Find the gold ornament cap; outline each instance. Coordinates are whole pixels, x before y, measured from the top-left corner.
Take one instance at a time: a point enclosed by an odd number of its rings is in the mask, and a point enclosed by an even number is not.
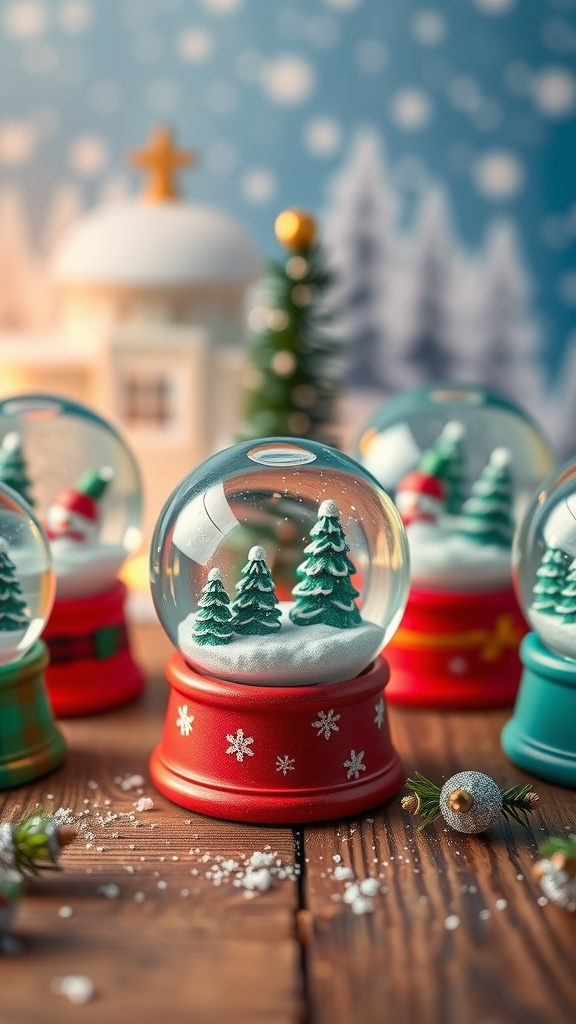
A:
[[[315,219],[306,211],[294,209],[282,211],[276,219],[274,228],[276,237],[284,246],[295,251],[308,249],[315,243],[317,232]]]

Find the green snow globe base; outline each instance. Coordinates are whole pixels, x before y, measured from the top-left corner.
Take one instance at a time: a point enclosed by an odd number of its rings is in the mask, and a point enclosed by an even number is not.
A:
[[[539,486],[531,501],[515,535],[513,549],[514,580],[517,596],[525,616],[533,630],[523,641],[520,654],[524,669],[514,713],[502,732],[502,745],[510,759],[532,773],[563,785],[576,786],[576,461],[566,464]]]

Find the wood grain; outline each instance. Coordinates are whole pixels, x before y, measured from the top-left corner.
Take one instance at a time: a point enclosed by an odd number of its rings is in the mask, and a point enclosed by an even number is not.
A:
[[[182,810],[156,794],[148,779],[147,758],[160,733],[167,694],[162,668],[170,647],[158,626],[135,630],[136,649],[149,677],[145,700],[121,711],[63,724],[70,750],[64,766],[32,786],[0,795],[0,817],[11,817],[38,803],[88,812],[83,833],[65,855],[65,872],[42,879],[20,905],[16,930],[25,947],[22,957],[0,959],[0,1024],[66,1024],[73,1021],[154,1024],[165,1017],[175,1024],[383,1024],[573,1024],[576,1017],[576,916],[537,902],[541,892],[529,876],[541,838],[576,826],[576,793],[536,782],[543,803],[526,830],[503,823],[486,837],[463,837],[438,823],[421,835],[396,801],[354,820],[295,830],[224,823]],[[485,771],[505,786],[528,778],[503,758],[498,741],[505,713],[440,714],[390,710],[393,735],[408,774],[418,768],[438,780],[466,767]],[[268,848],[285,864],[302,866],[302,877],[279,880],[275,887],[250,899],[229,881],[215,886],[213,870],[225,857],[241,861]],[[384,890],[374,897],[375,913],[356,915],[342,900],[346,884],[333,876],[337,863],[351,867],[357,879],[376,876]],[[51,989],[55,976],[86,973],[95,984],[95,999],[79,1008]],[[153,798],[154,810],[138,813],[133,806],[140,792],[122,789],[123,780],[136,773],[145,776],[144,794]],[[104,896],[100,886],[117,885],[117,897]],[[71,917],[60,917],[62,907],[71,907]]]
[[[292,1024],[303,1017],[303,993],[299,946],[294,935],[299,889],[296,880],[282,880],[272,889],[249,900],[229,881],[217,887],[207,875],[222,858],[241,860],[267,848],[286,864],[294,865],[294,838],[291,830],[220,822],[180,809],[156,793],[148,780],[147,759],[160,734],[167,691],[162,668],[170,648],[157,626],[136,630],[136,651],[148,674],[146,700],[120,711],[63,724],[69,747],[67,761],[57,772],[33,785],[0,795],[0,818],[11,818],[40,801],[46,806],[87,810],[88,830],[64,853],[65,872],[42,879],[20,905],[16,931],[25,948],[23,956],[0,960],[0,1024],[63,1024],[76,1020],[157,1024],[160,1019],[215,1024],[230,1020],[245,1024]],[[79,1008],[51,989],[54,978],[72,974],[89,975],[95,986],[95,998]],[[139,790],[123,791],[120,781],[136,773],[145,776],[144,794],[153,798],[154,810],[137,814],[133,808]],[[119,895],[109,899],[98,889],[116,883]],[[59,917],[61,907],[71,907],[72,917]],[[107,825],[99,823],[111,814],[121,816]]]
[[[562,834],[576,823],[576,793],[534,781],[542,799],[542,810],[533,815],[528,830],[504,821],[487,836],[465,836],[448,829],[441,820],[419,834],[412,819],[401,810],[398,799],[359,820],[306,830],[304,896],[315,923],[307,950],[309,991],[314,1024],[332,1024],[389,1019],[398,1024],[572,1024],[576,1018],[576,982],[575,977],[576,919],[553,905],[540,906],[536,900],[543,894],[529,876],[540,842],[547,833]],[[507,713],[437,714],[391,710],[393,736],[409,774],[417,769],[438,780],[466,767],[487,772],[504,787],[530,778],[507,762],[499,748],[499,734]],[[375,913],[357,916],[341,900],[345,883],[334,880],[335,855],[360,879],[375,875],[385,890],[375,897]]]

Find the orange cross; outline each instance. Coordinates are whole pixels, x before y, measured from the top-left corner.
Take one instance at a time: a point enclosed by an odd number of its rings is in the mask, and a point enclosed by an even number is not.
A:
[[[176,183],[176,172],[184,168],[193,166],[197,159],[192,151],[178,149],[173,142],[172,134],[169,128],[160,126],[155,129],[146,148],[133,151],[129,157],[131,165],[148,173],[148,177],[144,191],[144,197],[150,203],[159,203],[177,199],[179,195]]]

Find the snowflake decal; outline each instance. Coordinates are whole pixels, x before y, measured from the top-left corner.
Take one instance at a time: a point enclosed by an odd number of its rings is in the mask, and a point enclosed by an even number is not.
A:
[[[385,713],[385,708],[384,701],[382,698],[374,707],[376,714],[374,722],[380,730],[384,721]]]
[[[357,755],[353,749],[350,753],[350,758],[343,763],[343,766],[348,769],[347,774],[347,779],[354,777],[355,779],[359,779],[360,772],[366,771],[366,767],[362,762],[364,755],[364,751],[360,751]]]
[[[339,731],[339,727],[336,723],[340,720],[340,714],[335,714],[332,708],[327,713],[323,711],[318,712],[318,716],[317,720],[311,723],[312,727],[318,730],[318,736],[323,736],[327,741],[330,737],[332,731]]]
[[[281,772],[285,777],[288,771],[295,770],[295,759],[288,756],[287,754],[283,756],[278,756],[276,760],[276,771]]]
[[[254,752],[249,748],[254,742],[254,737],[245,737],[242,729],[238,729],[236,735],[227,734],[226,738],[230,744],[225,753],[235,755],[239,762],[243,761],[245,755],[250,756],[254,756]]]
[[[193,729],[192,724],[194,720],[194,716],[189,714],[188,705],[184,704],[178,708],[178,712],[179,716],[176,722],[176,725],[179,729],[182,736],[189,736]]]

